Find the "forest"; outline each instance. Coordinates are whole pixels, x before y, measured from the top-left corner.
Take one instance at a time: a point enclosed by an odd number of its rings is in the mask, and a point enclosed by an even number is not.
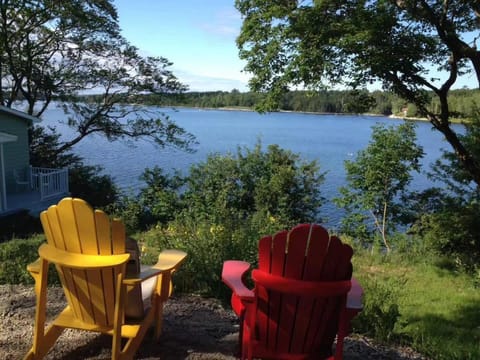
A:
[[[389,116],[394,115],[410,117],[422,117],[414,104],[408,103],[403,99],[391,92],[377,90],[373,91],[363,90],[326,90],[317,92],[307,91],[291,91],[285,94],[277,110],[284,111],[311,112],[316,113],[365,113]],[[179,94],[152,94],[135,97],[135,102],[148,105],[198,107],[203,108],[241,108],[254,109],[263,97],[263,93],[249,92],[243,92],[233,89],[232,91],[194,92],[186,92]],[[449,100],[450,113],[453,118],[464,119],[471,118],[480,105],[480,90],[464,88],[450,91]],[[439,103],[433,93],[428,94],[431,111],[438,111]]]

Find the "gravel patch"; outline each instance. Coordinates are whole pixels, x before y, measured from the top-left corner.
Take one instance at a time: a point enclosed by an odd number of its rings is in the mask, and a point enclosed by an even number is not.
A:
[[[231,310],[223,308],[217,300],[204,298],[193,295],[172,296],[165,306],[163,332],[158,342],[154,341],[151,333],[147,334],[137,354],[136,359],[157,359],[168,360],[191,359],[237,359],[238,322],[236,316]],[[0,285],[0,359],[21,359],[31,346],[33,337],[33,325],[35,310],[35,298],[32,287],[26,286]],[[110,359],[111,338],[105,335],[73,330],[66,330],[57,341],[55,345],[47,355],[46,359],[66,360],[79,359]],[[346,339],[344,353],[344,360],[377,359],[405,360],[409,359],[422,360],[428,359],[408,348],[392,348],[379,345],[367,338],[359,336],[353,336]],[[47,319],[51,319],[64,308],[65,302],[61,288],[49,288],[48,293],[48,310]]]

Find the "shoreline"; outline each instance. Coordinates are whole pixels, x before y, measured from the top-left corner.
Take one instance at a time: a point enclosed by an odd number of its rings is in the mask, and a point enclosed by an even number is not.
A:
[[[389,115],[378,114],[372,113],[346,113],[324,112],[294,111],[296,110],[276,110],[278,111],[265,112],[268,113],[292,113],[310,115],[319,115],[352,116],[386,117],[387,118],[408,120],[419,121],[428,121],[428,118],[412,117],[407,117],[393,114]],[[252,112],[257,112],[254,108],[240,107],[209,107],[187,106],[183,106],[163,105],[160,107],[170,107],[174,109],[192,109],[208,111],[229,111]]]
[[[413,121],[429,122],[428,118],[422,117],[409,117],[398,115],[393,114],[389,115],[378,114],[372,113],[345,113],[323,112],[293,111],[295,110],[276,110],[278,111],[265,112],[266,114],[273,113],[291,113],[307,115],[319,115],[342,116],[360,116],[377,117],[381,117],[398,120]],[[250,112],[257,112],[254,108],[238,107],[208,107],[186,106],[182,106],[162,105],[161,107],[171,108],[176,109],[195,109],[201,111],[227,111]],[[450,120],[450,123],[457,124],[461,124],[469,121],[466,119],[454,119],[456,118]]]

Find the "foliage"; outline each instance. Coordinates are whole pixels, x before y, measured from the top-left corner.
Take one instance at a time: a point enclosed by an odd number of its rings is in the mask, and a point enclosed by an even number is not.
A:
[[[118,191],[111,176],[101,174],[102,168],[98,166],[76,165],[69,168],[69,189],[71,196],[80,198],[88,202],[92,206],[96,208],[102,208],[116,201],[118,195]]]
[[[212,296],[226,301],[229,296],[229,291],[221,281],[220,276],[223,262],[228,259],[241,259],[256,265],[257,251],[257,244],[261,235],[265,234],[265,230],[260,228],[250,219],[246,219],[239,223],[230,223],[223,225],[212,224],[208,221],[185,217],[174,220],[165,228],[158,226],[145,233],[135,236],[143,245],[142,261],[155,262],[157,254],[162,250],[168,248],[180,249],[187,252],[189,256],[179,272],[175,274],[175,282],[176,290],[182,292],[195,292],[208,296]]]
[[[366,148],[358,152],[356,159],[352,161],[348,160],[345,163],[347,185],[339,189],[341,196],[333,201],[347,210],[347,214],[342,221],[342,231],[346,234],[355,237],[364,244],[374,238],[375,233],[379,234],[386,249],[391,250],[387,238],[399,225],[406,210],[402,199],[407,197],[407,187],[412,179],[411,172],[420,170],[419,160],[423,155],[422,148],[416,144],[415,125],[411,122],[406,122],[396,127],[386,127],[381,124],[373,125],[371,141]]]
[[[400,316],[399,307],[397,302],[398,294],[398,289],[402,286],[397,278],[390,281],[381,281],[365,278],[362,284],[365,294],[363,299],[364,303],[363,309],[354,323],[356,331],[367,335],[383,342],[393,341],[395,336],[394,329]]]
[[[298,155],[286,150],[281,149],[278,145],[269,145],[267,151],[262,151],[260,142],[252,149],[238,149],[236,155],[229,154],[225,156],[213,155],[209,156],[206,162],[193,165],[187,179],[184,197],[189,206],[185,211],[191,216],[198,218],[207,218],[215,223],[234,217],[241,219],[260,213],[272,217],[279,223],[287,227],[302,222],[307,222],[317,218],[322,199],[319,193],[318,187],[323,181],[323,174],[318,173],[319,168],[316,162],[303,162]]]
[[[168,145],[191,151],[195,138],[164,115],[150,111],[141,106],[127,106],[122,104],[135,102],[137,95],[149,93],[165,93],[180,92],[186,89],[169,70],[170,62],[163,57],[142,57],[137,49],[121,36],[116,8],[111,0],[73,1],[42,1],[12,0],[1,2],[0,9],[0,51],[1,77],[0,103],[8,107],[25,106],[25,111],[30,115],[41,116],[54,99],[65,112],[65,121],[73,130],[70,137],[61,138],[50,128],[50,134],[43,130],[44,135],[56,141],[56,146],[49,148],[50,154],[42,159],[45,165],[52,166],[56,161],[55,157],[70,151],[74,145],[90,134],[100,134],[109,140],[146,138],[163,147]],[[33,146],[32,152],[38,152],[45,137],[40,137]],[[42,129],[31,133],[34,137],[41,134]],[[86,93],[94,93],[96,96],[83,97]]]
[[[161,168],[156,167],[152,169],[146,169],[142,175],[141,180],[145,181],[146,185],[140,192],[140,198],[143,205],[149,213],[149,217],[160,223],[165,224],[174,219],[176,214],[181,211],[183,207],[181,190],[184,185],[186,180],[177,171],[172,175],[164,175]]]
[[[472,272],[480,270],[480,225],[478,220],[480,215],[480,204],[478,200],[465,204],[449,204],[445,206],[444,211],[434,214],[428,219],[430,223],[429,231],[425,235],[425,241],[442,254],[451,255],[455,260],[458,267],[468,270]]]
[[[469,172],[465,170],[458,158],[453,152],[444,150],[442,158],[436,161],[429,175],[433,180],[443,183],[447,192],[452,193],[463,199],[467,199],[473,196],[479,191],[478,186],[475,182],[473,177]],[[479,108],[475,108],[475,115],[470,122],[463,123],[464,133],[460,136],[468,151],[480,157],[480,144],[479,140],[480,134],[480,112]]]
[[[30,148],[29,149],[29,158],[32,166],[41,167],[48,167],[59,168],[68,167],[74,164],[80,164],[82,159],[78,156],[69,151],[65,151],[59,154],[58,149],[61,145],[61,139],[60,141],[61,134],[56,133],[54,128],[34,127],[30,127],[28,131]]]
[[[415,204],[414,214],[416,214],[416,219],[410,232],[424,238],[425,244],[434,251],[455,261],[457,268],[465,269],[473,273],[480,270],[479,264],[480,260],[480,229],[478,219],[480,215],[480,190],[469,172],[465,171],[455,154],[445,151],[442,158],[435,163],[430,174],[432,178],[443,185],[441,189],[429,189],[418,195]],[[466,131],[461,137],[470,152],[480,157],[480,148],[478,139],[480,135],[479,118],[465,125]]]
[[[170,221],[178,217],[191,217],[200,220],[208,219],[218,224],[235,218],[237,222],[250,217],[271,218],[277,223],[288,227],[300,222],[312,221],[318,218],[318,210],[323,199],[320,195],[318,187],[323,182],[324,174],[320,174],[317,162],[303,162],[298,155],[282,149],[277,145],[270,145],[266,151],[262,151],[262,145],[258,142],[254,149],[238,149],[236,154],[228,154],[224,156],[217,154],[210,154],[206,161],[192,165],[189,174],[183,176],[177,172],[173,174],[164,174],[160,168],[146,169],[142,177],[146,184],[137,197],[123,199],[114,211],[119,215],[128,218],[142,229],[158,223],[165,225]],[[129,216],[121,215],[127,211]]]
[[[147,216],[146,210],[138,199],[133,196],[124,195],[119,197],[115,203],[108,205],[105,209],[106,212],[117,218],[121,218],[126,228],[127,233],[133,233],[150,227],[155,222]]]
[[[431,197],[429,201],[436,204],[435,209],[418,214],[417,220],[409,231],[410,233],[422,238],[426,247],[434,251],[439,255],[448,257],[455,265],[456,269],[466,270],[471,273],[479,273],[480,269],[479,265],[480,261],[480,225],[478,219],[480,215],[480,204],[478,194],[476,196],[466,200],[459,197],[446,196],[444,192],[439,192],[436,198]],[[426,198],[428,195],[423,194]]]
[[[411,110],[428,119],[436,129],[444,135],[463,167],[472,177],[476,183],[480,185],[480,159],[470,152],[450,122],[452,113],[449,107],[449,92],[459,77],[471,75],[480,86],[480,54],[477,50],[476,42],[478,38],[480,6],[478,0],[430,1],[391,1],[331,0],[307,2],[283,1],[236,0],[235,4],[243,17],[243,25],[237,41],[240,57],[248,62],[244,69],[253,75],[249,82],[251,90],[265,94],[259,108],[263,110],[277,109],[284,93],[291,88],[300,87],[317,90],[333,85],[344,85],[357,89],[379,81],[382,86],[400,96],[411,106]]]
[[[34,280],[33,279],[27,270],[27,265],[35,261],[38,257],[38,248],[45,240],[43,236],[37,236],[27,239],[14,239],[0,244],[0,284],[33,284]],[[59,279],[55,271],[49,271],[49,284],[59,284]]]
[[[23,210],[9,215],[4,215],[0,217],[0,242],[7,241],[16,238],[28,238],[34,234],[41,232],[41,225],[39,219],[30,215],[27,210]]]
[[[127,228],[131,232],[149,229],[151,226],[159,223],[165,225],[170,221],[174,219],[179,212],[181,212],[184,206],[182,192],[182,188],[186,180],[177,171],[172,175],[168,174],[164,174],[162,169],[156,166],[152,169],[146,169],[140,178],[145,182],[146,186],[141,189],[138,195],[125,195],[114,204],[109,207],[109,211],[122,218]]]
[[[350,97],[344,106],[345,112],[350,113],[365,113],[367,112],[376,105],[376,101],[374,97],[370,96],[367,91],[361,91],[355,90],[351,92]]]

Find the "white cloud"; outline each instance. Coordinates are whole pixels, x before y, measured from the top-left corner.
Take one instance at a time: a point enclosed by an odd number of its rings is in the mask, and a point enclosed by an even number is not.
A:
[[[223,38],[230,40],[235,39],[238,35],[240,30],[241,24],[241,18],[239,12],[232,8],[222,8],[215,13],[211,22],[202,22],[199,26],[202,30],[210,34]]]
[[[183,84],[188,85],[190,91],[229,91],[236,89],[243,92],[248,90],[247,79],[241,79],[233,77],[225,77],[209,75],[204,75],[187,71],[175,70],[174,73]]]

